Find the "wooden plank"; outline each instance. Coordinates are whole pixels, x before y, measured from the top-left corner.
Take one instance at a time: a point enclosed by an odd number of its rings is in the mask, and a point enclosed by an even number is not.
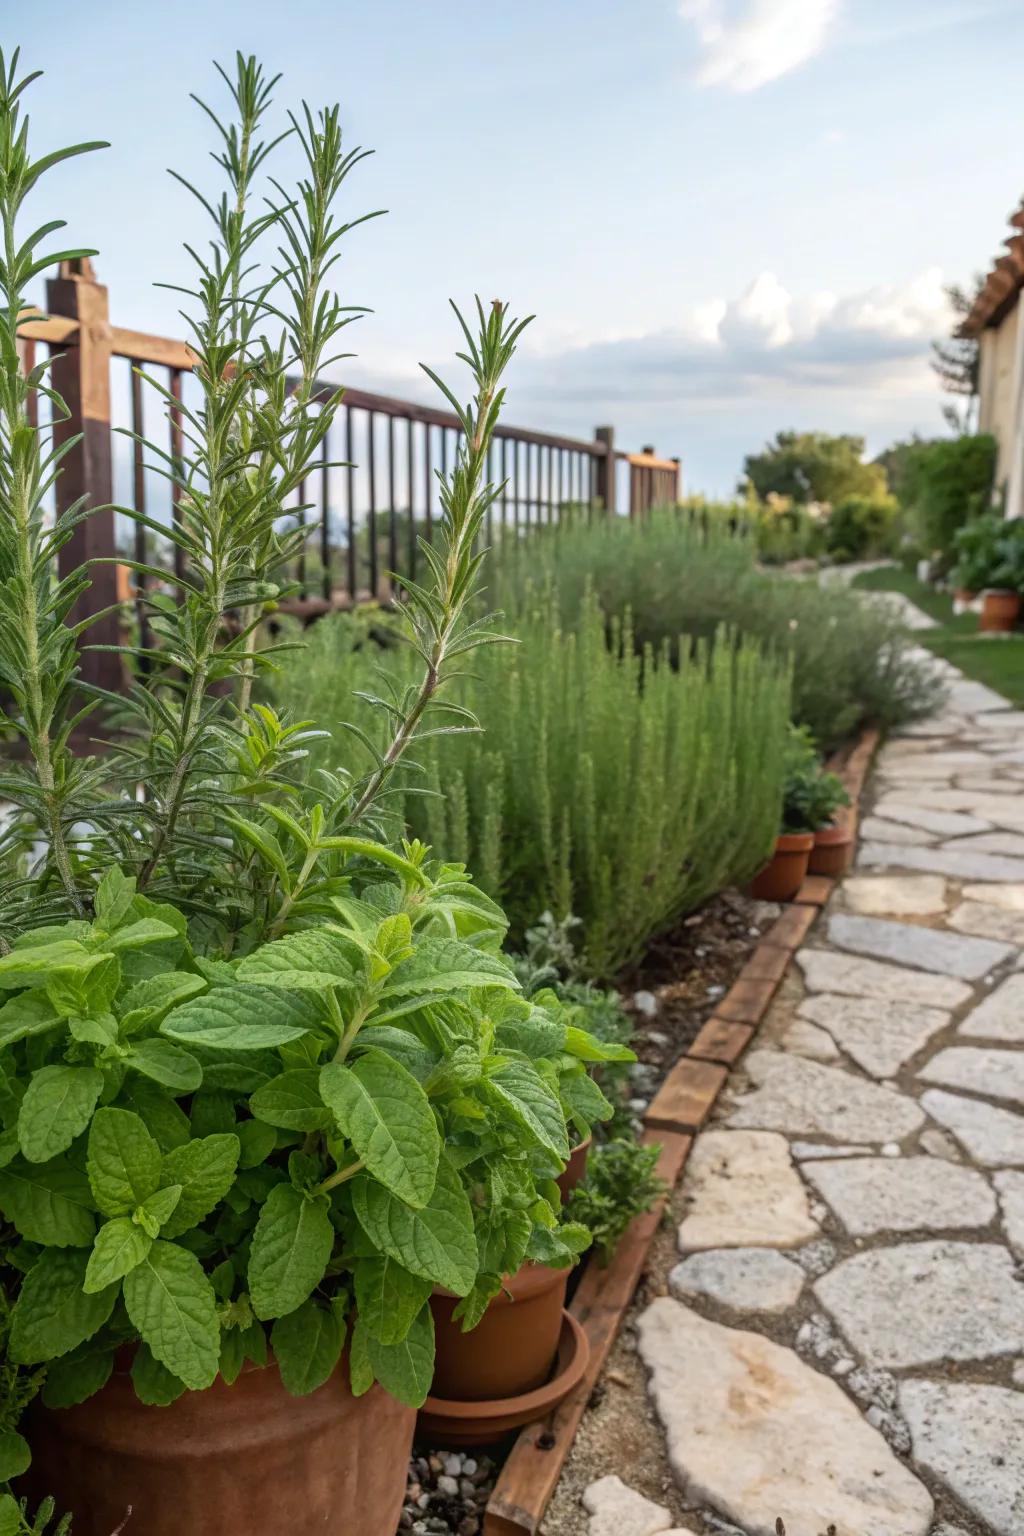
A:
[[[799,948],[816,919],[817,909],[812,907],[796,905],[791,905],[786,907],[764,937],[764,942],[791,950]]]
[[[683,1056],[673,1067],[663,1082],[644,1116],[646,1127],[676,1132],[697,1130],[703,1122],[728,1075],[723,1066]]]
[[[139,363],[165,366],[186,371],[192,370],[196,365],[197,359],[195,353],[183,342],[121,327],[110,327],[110,350],[113,354]]]
[[[763,980],[780,981],[790,960],[792,951],[788,948],[769,943],[765,940],[758,944],[750,958],[743,967],[739,974],[738,980],[748,981]]]
[[[18,335],[21,339],[39,341],[55,346],[77,343],[79,328],[78,319],[62,316],[54,316],[35,319],[24,319],[19,322]],[[23,314],[30,315],[31,311],[24,311]]]
[[[688,1053],[690,1057],[731,1065],[737,1060],[752,1039],[755,1032],[751,1026],[712,1017],[703,1026],[691,1045]]]
[[[572,1447],[575,1434],[639,1282],[669,1195],[632,1222],[606,1269],[591,1262],[583,1276],[570,1309],[585,1329],[591,1353],[585,1376],[576,1391],[545,1419],[522,1430],[502,1470],[485,1511],[484,1536],[535,1536]],[[642,1139],[647,1143],[660,1142],[662,1150],[656,1170],[672,1191],[680,1175],[693,1140],[689,1135],[646,1133]]]

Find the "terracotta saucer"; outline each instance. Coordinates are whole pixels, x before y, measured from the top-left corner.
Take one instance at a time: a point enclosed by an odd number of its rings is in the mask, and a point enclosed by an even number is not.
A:
[[[428,1397],[419,1413],[416,1434],[429,1440],[433,1447],[477,1445],[498,1441],[511,1431],[542,1418],[565,1399],[581,1381],[588,1365],[590,1352],[589,1343],[581,1324],[565,1309],[554,1373],[546,1384],[527,1393],[502,1399],[466,1401]]]

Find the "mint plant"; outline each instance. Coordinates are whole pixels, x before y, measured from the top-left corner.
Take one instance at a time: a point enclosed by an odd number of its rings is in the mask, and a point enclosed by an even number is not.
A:
[[[0,961],[0,1064],[0,1209],[19,1235],[9,1259],[24,1276],[11,1318],[10,1357],[17,1365],[49,1367],[42,1398],[54,1408],[82,1401],[108,1380],[119,1345],[137,1342],[131,1377],[142,1402],[165,1403],[274,1355],[289,1391],[312,1391],[336,1368],[347,1335],[355,1393],[377,1380],[398,1398],[418,1406],[429,1390],[433,1359],[432,1288],[456,1292],[465,1326],[473,1326],[505,1276],[529,1260],[570,1264],[590,1240],[585,1227],[563,1220],[555,1177],[569,1156],[568,1123],[582,1135],[611,1110],[586,1065],[630,1055],[567,1022],[553,995],[526,1003],[500,949],[505,919],[457,867],[431,863],[420,845],[408,845],[332,900],[333,916],[226,961],[196,954],[182,913],[137,891],[135,880],[112,868],[95,892],[96,917],[27,932]]]

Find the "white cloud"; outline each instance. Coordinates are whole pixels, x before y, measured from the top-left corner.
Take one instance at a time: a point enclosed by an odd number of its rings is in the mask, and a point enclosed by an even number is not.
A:
[[[695,77],[700,85],[723,86],[739,92],[752,91],[798,68],[822,50],[840,11],[840,0],[678,0],[679,15],[695,27],[703,55]]]

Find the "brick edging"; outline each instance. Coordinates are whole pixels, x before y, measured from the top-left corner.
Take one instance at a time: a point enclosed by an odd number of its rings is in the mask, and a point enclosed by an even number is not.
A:
[[[761,939],[735,981],[685,1053],[668,1073],[646,1112],[643,1141],[663,1144],[658,1169],[667,1184],[665,1194],[649,1211],[635,1220],[624,1235],[607,1269],[589,1265],[570,1308],[586,1331],[591,1353],[586,1375],[577,1390],[545,1419],[522,1429],[501,1471],[484,1514],[483,1536],[536,1536],[570,1451],[577,1429],[641,1277],[649,1249],[695,1139],[736,1062],[753,1039],[783,979],[837,882],[830,878],[811,876]],[[827,766],[841,777],[852,801],[842,814],[856,841],[859,796],[881,738],[878,729],[864,729],[853,748],[831,760]]]

